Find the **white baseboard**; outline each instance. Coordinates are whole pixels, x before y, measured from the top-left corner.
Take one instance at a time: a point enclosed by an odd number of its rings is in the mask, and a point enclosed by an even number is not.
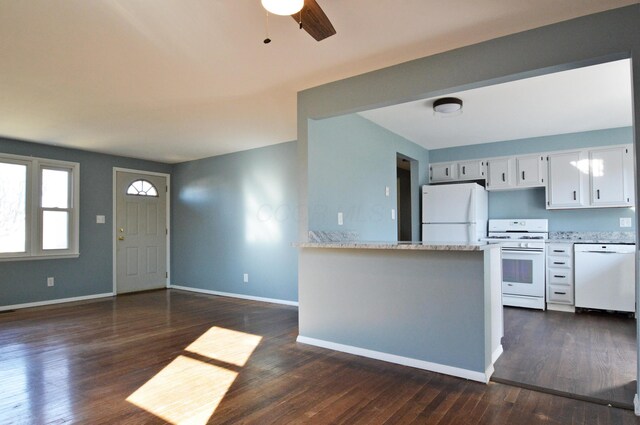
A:
[[[0,311],[20,309],[50,305],[64,303],[80,301],[93,299],[111,297],[115,295],[112,293],[101,293],[103,294],[98,294],[83,296],[60,299],[51,300],[28,303],[19,304],[3,306],[0,306]]]
[[[638,394],[635,394],[634,399],[634,412],[636,416],[640,416],[640,402],[638,396]]]
[[[234,298],[245,299],[255,301],[278,304],[293,306],[298,306],[298,302],[292,301],[268,298],[252,296],[248,295],[231,293],[209,290],[176,285],[170,285],[169,288],[211,295],[221,296]]]
[[[575,307],[571,305],[557,304],[551,303],[547,303],[547,310],[552,311],[557,311],[564,312],[575,313]]]
[[[503,353],[503,346],[500,344],[492,354],[491,360],[491,364],[493,365]]]
[[[406,357],[342,344],[298,335],[297,342],[329,349],[374,359],[430,371],[467,379],[484,383],[487,383],[493,371],[493,365],[490,366],[485,373],[474,371]]]

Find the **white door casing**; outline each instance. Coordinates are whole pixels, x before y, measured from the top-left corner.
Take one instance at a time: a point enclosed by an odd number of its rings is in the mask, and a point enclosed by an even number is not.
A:
[[[162,174],[141,172],[130,170],[114,169],[114,293],[124,293],[163,288],[167,286],[168,277],[168,176]],[[145,196],[126,194],[131,183],[138,180],[149,181],[157,189],[157,196]]]

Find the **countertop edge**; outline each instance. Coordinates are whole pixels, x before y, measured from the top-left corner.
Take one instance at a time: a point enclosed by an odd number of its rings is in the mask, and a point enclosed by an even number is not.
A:
[[[419,244],[421,243],[409,244],[379,243],[353,242],[319,243],[315,242],[295,243],[294,247],[298,248],[353,249],[388,250],[434,251],[483,251],[499,245],[485,244]]]

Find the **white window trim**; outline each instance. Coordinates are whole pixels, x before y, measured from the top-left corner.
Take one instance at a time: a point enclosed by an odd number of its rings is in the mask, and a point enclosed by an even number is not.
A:
[[[25,252],[15,253],[0,253],[0,261],[13,261],[47,259],[79,258],[79,211],[80,163],[0,153],[0,161],[27,165],[26,200],[25,212],[26,218],[26,229]],[[62,250],[42,250],[42,231],[40,199],[42,184],[40,174],[43,167],[67,169],[71,171],[71,186],[70,195],[72,199],[69,232],[69,248]]]

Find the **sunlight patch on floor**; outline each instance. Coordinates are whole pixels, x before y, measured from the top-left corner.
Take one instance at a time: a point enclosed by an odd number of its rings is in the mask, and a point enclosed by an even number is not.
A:
[[[260,342],[262,337],[237,331],[217,327],[213,327],[186,348],[186,351],[217,360],[238,366],[244,366],[253,352]]]
[[[235,379],[238,373],[183,356],[179,356],[129,397],[128,401],[173,424],[206,424],[220,402]]]
[[[180,355],[125,400],[174,425],[180,424],[197,425],[206,424],[224,397],[238,375],[236,371],[214,364],[193,358],[191,353],[219,362],[241,367],[245,365],[253,352],[261,341],[262,337],[241,332],[216,327],[212,327],[186,348],[184,355]]]

